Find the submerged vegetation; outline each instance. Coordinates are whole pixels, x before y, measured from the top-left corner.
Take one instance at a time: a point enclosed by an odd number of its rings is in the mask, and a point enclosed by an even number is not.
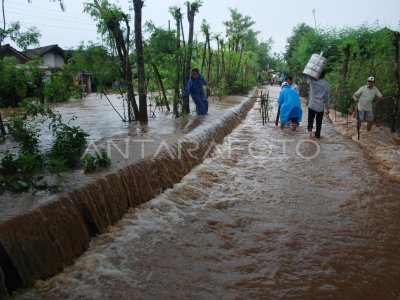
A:
[[[70,121],[64,123],[60,114],[56,113],[48,107],[43,105],[30,103],[22,115],[13,117],[8,125],[8,132],[11,139],[18,143],[18,153],[14,153],[9,150],[3,150],[0,162],[0,188],[15,191],[19,191],[26,190],[30,188],[37,189],[49,189],[53,190],[59,186],[63,178],[60,174],[67,169],[78,165],[81,157],[86,148],[87,142],[86,137],[89,135],[79,127],[70,125]],[[40,139],[42,128],[46,125],[51,130],[53,138],[51,146],[49,150],[41,150],[40,145]],[[53,174],[57,177],[57,182],[50,184],[45,180],[49,172]]]

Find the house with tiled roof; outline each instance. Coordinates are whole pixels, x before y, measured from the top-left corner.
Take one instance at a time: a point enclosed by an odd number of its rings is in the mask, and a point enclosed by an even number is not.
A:
[[[61,48],[56,44],[52,45],[33,49],[29,49],[22,52],[23,54],[31,59],[40,58],[42,61],[42,65],[51,68],[60,68],[65,65],[64,54],[64,50]]]
[[[29,61],[35,59],[39,58],[41,61],[41,68],[49,70],[57,70],[65,65],[64,54],[64,50],[56,44],[38,48],[30,49],[23,51],[19,51],[12,47],[8,44],[7,44],[0,47],[0,59],[6,57],[13,57],[16,59],[18,64],[24,64]]]
[[[7,44],[5,45],[0,46],[0,59],[4,58],[5,57],[14,57],[16,60],[18,64],[24,64],[32,59],[29,57],[17,50],[8,44]]]

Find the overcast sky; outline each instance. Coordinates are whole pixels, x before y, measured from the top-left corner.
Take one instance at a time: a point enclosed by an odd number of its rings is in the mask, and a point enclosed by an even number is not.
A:
[[[202,19],[206,19],[210,24],[212,33],[226,33],[222,22],[230,19],[229,8],[236,8],[244,15],[250,16],[256,23],[253,28],[261,32],[259,36],[263,41],[271,37],[274,41],[273,52],[284,52],[287,37],[291,34],[293,27],[302,22],[314,27],[315,25],[313,10],[315,10],[316,24],[318,28],[334,27],[341,28],[348,26],[358,26],[366,22],[370,24],[377,22],[381,26],[387,26],[396,30],[400,30],[400,0],[337,0],[333,1],[315,0],[290,0],[282,1],[260,0],[204,0],[200,11],[195,20],[195,28],[199,40],[203,39],[199,29]],[[47,0],[32,0],[33,4],[28,4],[26,0],[5,0],[6,21],[20,21],[24,29],[31,26],[36,26],[41,32],[40,46],[56,44],[65,49],[77,47],[82,42],[100,42],[95,24],[87,14],[82,13],[83,7],[83,1],[77,0],[64,0],[66,11],[61,13],[58,3],[51,3]],[[145,0],[145,6],[143,10],[143,21],[152,20],[155,25],[168,28],[168,20],[170,20],[173,28],[173,21],[168,11],[169,7],[173,5],[183,6],[184,0]],[[127,10],[129,1],[111,1],[109,2],[118,3]],[[186,17],[184,25],[187,29]]]

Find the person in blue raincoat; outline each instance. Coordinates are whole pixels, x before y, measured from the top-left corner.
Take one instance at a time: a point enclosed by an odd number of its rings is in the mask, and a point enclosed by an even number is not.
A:
[[[302,110],[300,98],[297,92],[291,86],[287,81],[282,84],[282,89],[279,96],[278,100],[278,104],[280,107],[280,124],[281,122],[280,128],[283,129],[285,124],[292,124],[292,130],[295,131],[299,125],[302,119]]]
[[[204,85],[207,85],[207,82],[197,68],[193,68],[191,72],[191,76],[188,82],[182,95],[183,98],[188,97],[190,93],[192,98],[196,105],[196,109],[197,115],[203,115],[207,114],[208,110],[208,100],[206,95],[204,91]]]

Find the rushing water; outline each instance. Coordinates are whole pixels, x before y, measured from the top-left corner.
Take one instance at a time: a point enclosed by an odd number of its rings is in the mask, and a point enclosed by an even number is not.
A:
[[[186,125],[188,133],[175,140],[169,135],[157,136],[156,132],[148,132],[159,139],[152,139],[152,145],[144,159],[137,159],[141,154],[134,153],[123,159],[125,163],[119,169],[109,170],[91,177],[82,178],[82,174],[74,172],[73,180],[78,184],[75,188],[50,198],[43,197],[42,201],[19,195],[20,202],[15,203],[5,195],[4,202],[10,204],[6,211],[1,211],[2,216],[22,208],[21,212],[0,222],[0,298],[5,297],[4,287],[10,292],[24,285],[31,286],[37,279],[43,279],[62,271],[63,267],[70,264],[87,249],[91,236],[106,232],[109,226],[114,225],[128,210],[152,199],[181,180],[191,169],[202,161],[219,142],[237,126],[254,104],[254,99],[246,97],[231,97],[230,100],[242,100],[240,104],[225,110],[233,102],[225,98],[223,106],[213,103],[210,116],[193,117],[189,116],[181,119],[187,119]],[[128,147],[127,154],[132,153],[132,147]],[[127,137],[128,143],[135,141]],[[111,155],[113,164],[116,156]],[[172,126],[178,122],[170,121]],[[223,109],[215,111],[218,106]],[[27,205],[21,207],[21,203]]]
[[[231,108],[236,106],[246,98],[237,96],[228,96],[221,101],[213,100],[210,96],[210,114],[206,116],[196,116],[193,112],[195,108],[192,100],[191,107],[192,114],[188,116],[174,119],[172,113],[156,108],[154,114],[155,118],[150,118],[148,124],[142,124],[135,122],[130,123],[122,122],[118,115],[104,96],[93,94],[82,100],[73,100],[63,103],[56,104],[53,108],[61,114],[65,122],[75,117],[71,124],[75,126],[80,126],[85,132],[89,133],[87,152],[91,153],[100,148],[105,148],[111,158],[111,166],[105,172],[116,171],[138,160],[155,155],[160,150],[175,143],[186,134],[190,133],[202,124],[214,122],[219,119]],[[45,191],[28,191],[23,193],[14,193],[8,192],[0,193],[0,223],[14,216],[35,208],[42,204],[52,200],[57,196]],[[83,166],[79,166],[78,169],[62,173],[63,178],[62,192],[68,192],[93,181],[105,174],[98,172],[91,174],[83,174]],[[43,125],[40,140],[40,146],[43,151],[49,150],[52,140],[52,135],[47,126]],[[107,97],[119,112],[123,114],[122,99],[115,94]],[[7,139],[6,144],[0,144],[0,151],[6,149],[13,149],[17,152],[16,144]],[[45,178],[49,183],[54,183],[56,176]]]
[[[204,163],[192,170],[181,182],[149,202],[129,211],[124,218],[106,232],[92,239],[89,249],[71,266],[49,280],[37,282],[34,289],[19,292],[20,299],[291,299],[400,299],[400,220],[399,185],[382,174],[355,142],[339,133],[332,124],[323,123],[323,140],[316,142],[308,140],[304,122],[296,133],[287,128],[282,131],[270,123],[263,127],[257,104],[244,122],[235,129]],[[270,93],[276,96],[277,89],[273,88]]]

